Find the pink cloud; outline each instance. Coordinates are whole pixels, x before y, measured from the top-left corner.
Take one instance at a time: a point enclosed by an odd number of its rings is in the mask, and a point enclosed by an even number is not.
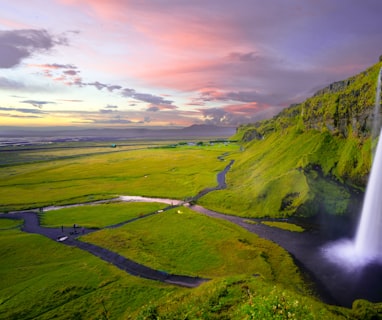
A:
[[[264,105],[260,105],[256,102],[253,102],[244,104],[229,105],[224,107],[223,109],[228,112],[234,114],[252,115],[256,112],[269,106]]]
[[[94,14],[100,18],[106,20],[114,19],[119,16],[121,12],[123,12],[126,6],[130,2],[127,0],[110,0],[106,1],[102,0],[60,0],[58,1],[66,5],[76,6],[83,10],[88,11],[92,14]]]
[[[131,75],[149,83],[183,89],[199,88],[213,81],[214,74],[207,75],[206,71],[217,71],[223,62],[229,61],[227,48],[231,48],[233,43],[239,53],[248,46],[241,42],[238,27],[230,20],[228,12],[214,12],[210,15],[194,5],[174,1],[166,4],[160,4],[152,2],[145,2],[133,3],[129,1],[113,0],[108,1],[92,0],[79,1],[73,0],[60,0],[65,4],[74,6],[96,16],[109,31],[114,29],[117,24],[120,29],[126,30],[126,38],[134,42],[134,47],[129,49],[129,57],[124,64]],[[113,72],[121,72],[121,65],[115,66],[111,60],[107,68],[113,68]],[[181,74],[184,78],[173,81],[173,76]],[[251,46],[250,52],[254,51]]]

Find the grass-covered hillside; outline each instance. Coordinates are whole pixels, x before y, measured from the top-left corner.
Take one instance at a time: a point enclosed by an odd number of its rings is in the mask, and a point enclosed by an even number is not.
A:
[[[234,138],[242,141],[242,152],[234,156],[235,162],[227,177],[227,189],[214,192],[199,200],[201,204],[219,211],[242,216],[257,217],[267,216],[274,217],[283,217],[297,214],[306,216],[320,213],[345,214],[353,208],[354,192],[362,192],[366,184],[371,164],[372,147],[376,141],[372,139],[372,127],[378,74],[382,65],[381,61],[360,74],[343,81],[336,82],[318,92],[313,96],[302,103],[293,105],[271,119],[239,127]]]

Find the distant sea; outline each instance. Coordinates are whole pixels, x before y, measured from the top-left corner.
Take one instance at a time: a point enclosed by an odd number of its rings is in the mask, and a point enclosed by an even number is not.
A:
[[[22,146],[46,144],[61,142],[96,141],[112,141],[148,139],[152,140],[175,139],[193,139],[204,138],[227,139],[236,133],[236,127],[223,127],[208,125],[191,125],[193,126],[183,128],[161,129],[139,128],[113,129],[114,128],[92,129],[87,129],[67,130],[60,128],[51,128],[50,130],[38,129],[31,130],[30,128],[0,128],[0,147]]]

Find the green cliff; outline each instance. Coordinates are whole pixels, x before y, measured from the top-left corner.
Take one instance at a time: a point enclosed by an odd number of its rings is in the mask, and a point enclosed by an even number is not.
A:
[[[234,138],[242,142],[242,151],[234,156],[235,162],[227,177],[227,189],[214,192],[199,200],[202,204],[219,211],[240,216],[255,217],[287,217],[293,215],[311,216],[318,214],[326,214],[345,215],[358,210],[366,184],[371,164],[372,147],[376,142],[372,132],[376,91],[378,75],[382,65],[381,61],[362,73],[342,81],[338,81],[319,91],[302,103],[292,105],[271,119],[238,127]]]

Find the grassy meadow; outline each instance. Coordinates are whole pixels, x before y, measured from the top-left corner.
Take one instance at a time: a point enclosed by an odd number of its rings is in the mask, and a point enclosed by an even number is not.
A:
[[[23,224],[23,222],[22,220],[6,219],[0,219],[0,230],[4,230],[17,228]]]
[[[171,293],[182,291],[183,289],[131,276],[94,256],[81,250],[60,244],[38,235],[22,233],[18,230],[1,230],[0,235],[0,253],[1,257],[0,272],[0,319],[118,319],[125,319],[127,315],[147,302],[147,296],[154,300]]]
[[[95,154],[83,155],[76,157],[39,162],[0,167],[0,191],[1,197],[0,212],[21,209],[35,208],[53,205],[87,202],[102,199],[109,199],[121,195],[132,195],[151,196],[182,199],[195,195],[204,188],[216,186],[216,174],[224,168],[227,163],[216,158],[224,153],[235,151],[238,147],[234,145],[227,145],[219,144],[212,146],[193,147],[183,146],[176,148],[160,148],[114,152],[99,155]]]
[[[36,234],[28,234],[20,231],[20,221],[0,218],[0,319],[253,319],[363,319],[360,311],[326,305],[316,298],[288,253],[280,247],[228,222],[198,214],[185,207],[179,207],[138,220],[114,229],[103,229],[81,237],[80,241],[86,241],[108,248],[136,261],[167,272],[189,275],[198,275],[211,279],[196,288],[190,289],[132,276],[86,252],[74,247],[69,247]],[[238,154],[238,146],[221,144],[210,146],[185,146],[101,153],[77,154],[68,151],[69,156],[31,163],[8,164],[0,168],[0,211],[42,207],[57,204],[67,204],[113,198],[119,195],[136,195],[183,199],[195,195],[204,188],[217,185],[216,176],[229,162],[217,159],[223,154],[229,159]],[[40,213],[42,225],[53,227],[79,225],[94,228],[101,228],[161,209],[166,205],[155,203],[108,203],[68,208]],[[374,306],[362,306],[362,310],[369,310]]]
[[[91,241],[151,266],[174,273],[209,276],[209,281],[194,289],[188,289],[131,276],[96,257],[79,249],[65,246],[38,235],[24,233],[16,229],[0,230],[0,252],[2,259],[0,267],[0,319],[182,319],[259,319],[273,319],[276,313],[280,319],[346,319],[353,312],[347,309],[327,306],[312,295],[290,256],[280,247],[228,222],[200,215],[182,207],[158,214],[115,229],[101,230],[81,238],[85,241]],[[78,208],[62,209],[63,223],[69,223]],[[139,202],[130,205],[140,207]],[[53,211],[41,214],[49,216]],[[95,217],[96,224],[102,222]],[[5,218],[4,227],[9,222]]]
[[[233,224],[223,220],[211,218],[193,211],[185,207],[177,208],[127,224],[117,229],[106,229],[81,237],[82,241],[94,243],[99,246],[107,248],[137,262],[174,274],[183,274],[208,278],[227,276],[239,274],[256,274],[266,279],[292,283],[301,288],[303,284],[289,255],[281,248]],[[276,270],[270,266],[280,266]]]
[[[48,227],[72,227],[74,224],[88,228],[102,228],[120,223],[150,213],[155,212],[166,207],[166,204],[158,203],[109,203],[107,204],[98,204],[67,208],[56,210],[48,211],[41,215],[41,225]]]

